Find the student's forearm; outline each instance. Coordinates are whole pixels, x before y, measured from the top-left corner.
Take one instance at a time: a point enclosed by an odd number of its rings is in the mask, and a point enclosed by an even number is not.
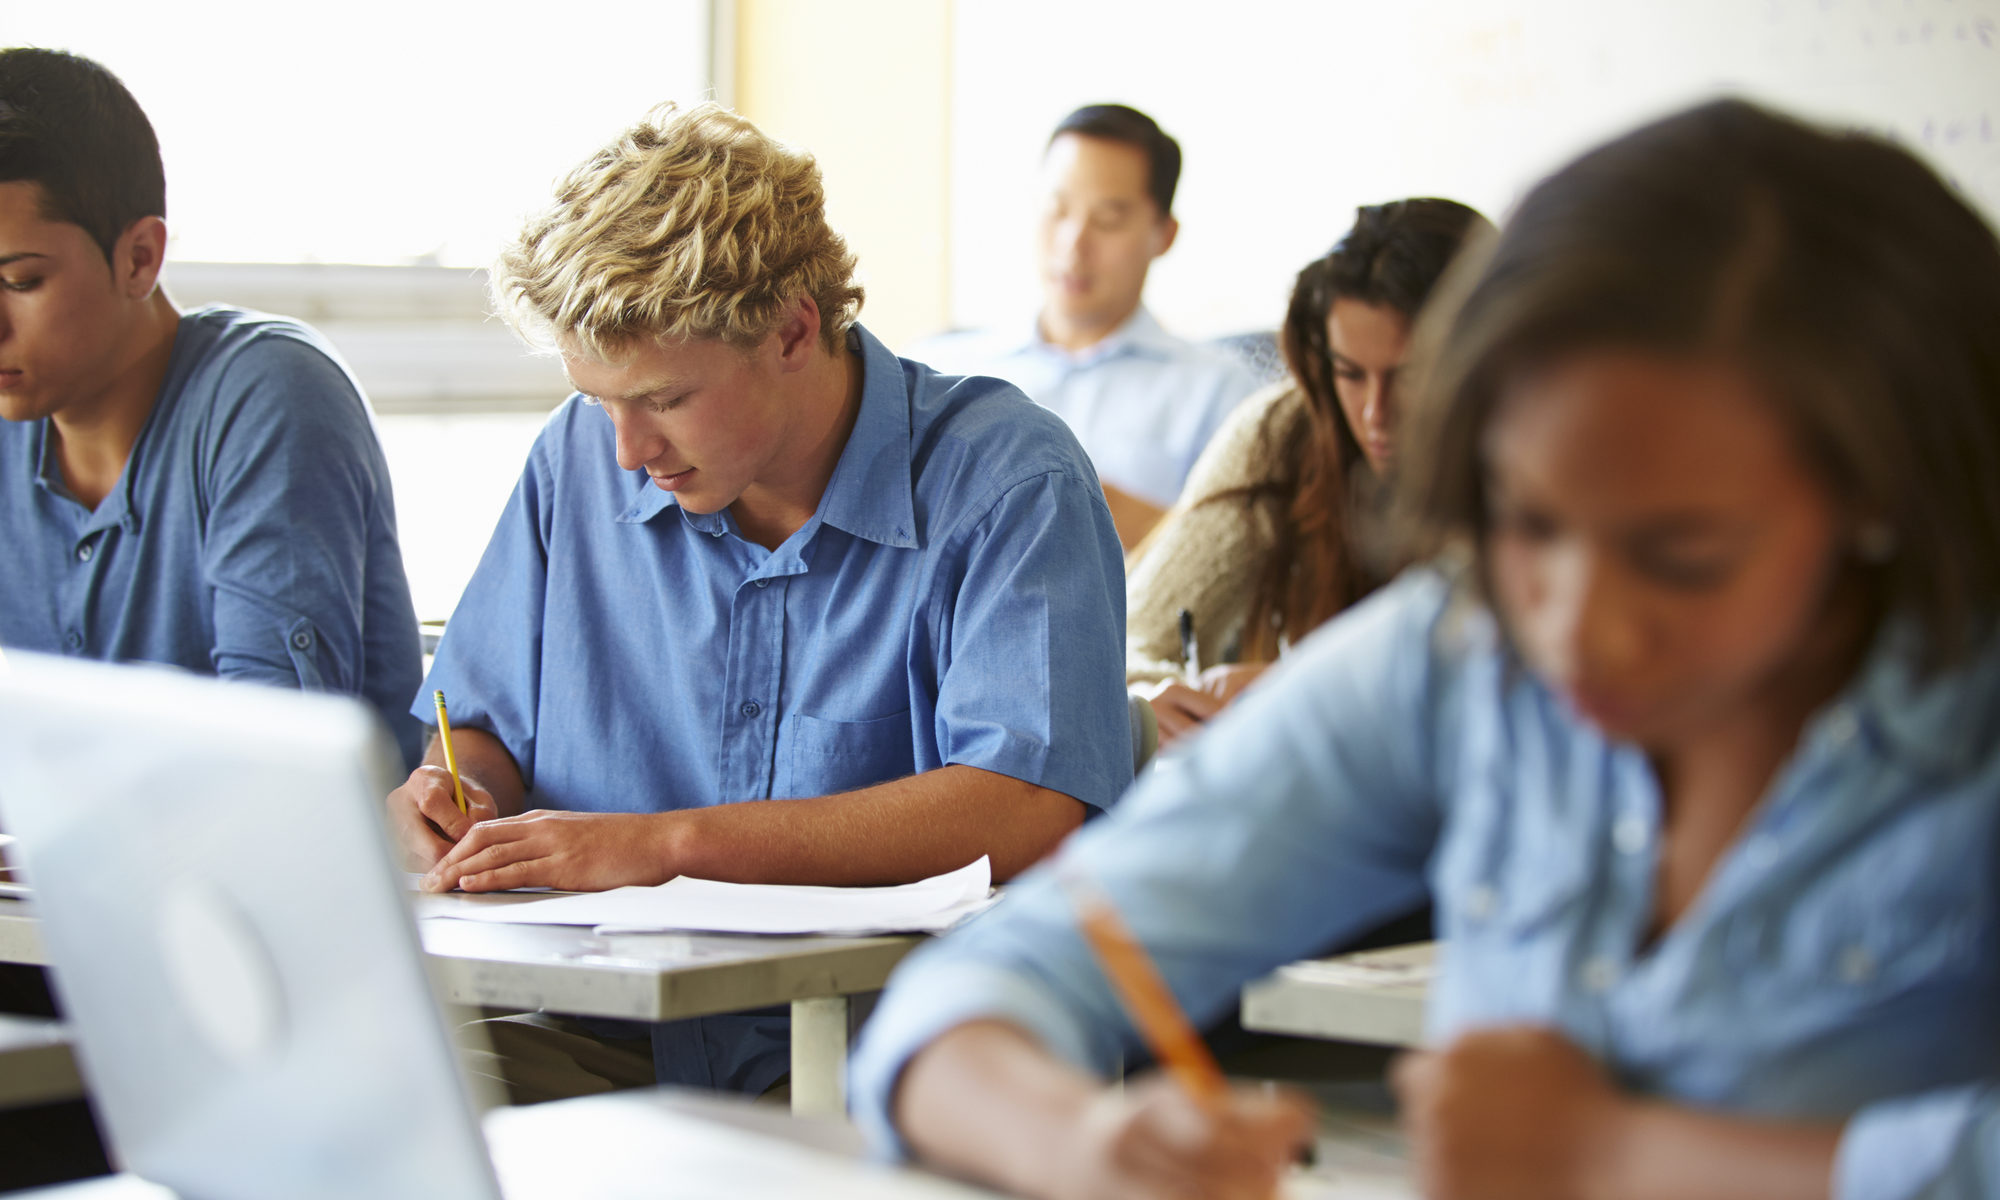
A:
[[[1018,1026],[988,1019],[952,1028],[915,1054],[902,1073],[892,1102],[892,1118],[917,1157],[953,1173],[993,1183],[1019,1195],[1048,1196],[1055,1190],[1046,1175],[1054,1168],[1050,1148],[1061,1145],[1103,1085],[1051,1055]]]
[[[499,816],[510,816],[523,811],[525,786],[520,770],[502,742],[492,734],[480,729],[455,727],[451,731],[452,752],[462,777],[475,781],[493,796]],[[423,765],[447,766],[441,738],[434,736],[425,754]]]
[[[983,854],[990,856],[995,879],[1010,878],[1048,853],[1083,820],[1084,805],[1066,795],[967,765],[948,766],[849,793],[816,798],[742,802],[659,815],[673,873],[733,882],[876,885],[906,882],[960,867]]]
[[[1628,1103],[1615,1126],[1595,1180],[1584,1193],[1593,1200],[1681,1200],[1692,1195],[1714,1200],[1826,1200],[1831,1195],[1833,1166],[1841,1132],[1838,1126],[1768,1122],[1710,1114],[1650,1101]]]

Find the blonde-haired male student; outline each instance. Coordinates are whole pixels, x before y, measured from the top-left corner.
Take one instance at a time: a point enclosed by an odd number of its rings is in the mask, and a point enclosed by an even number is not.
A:
[[[690,876],[750,882],[882,884],[914,880],[990,854],[997,877],[1014,875],[1120,793],[1132,775],[1122,679],[1123,586],[1120,548],[1092,466],[1062,422],[1001,381],[952,379],[896,357],[854,321],[862,300],[851,253],[828,224],[815,162],[718,106],[659,109],[575,169],[498,263],[492,287],[500,308],[526,337],[558,352],[578,391],[550,419],[444,638],[415,710],[445,689],[471,813],[459,814],[438,747],[387,803],[402,844],[435,889],[606,888]],[[661,1080],[760,1092],[784,1073],[785,1018],[760,1014],[667,1023],[653,1030],[652,1061]]]

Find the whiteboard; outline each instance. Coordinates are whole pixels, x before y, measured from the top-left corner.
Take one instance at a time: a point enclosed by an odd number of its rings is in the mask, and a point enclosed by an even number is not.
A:
[[[1589,146],[1650,117],[1730,93],[1822,120],[1860,126],[1896,139],[1919,153],[2000,225],[2000,0],[1325,0],[1154,0],[956,0],[953,25],[951,324],[1017,323],[1037,306],[1033,243],[1037,167],[1049,128],[1076,105],[1113,99],[1145,109],[1183,144],[1186,163],[1175,210],[1183,223],[1180,243],[1154,267],[1147,302],[1170,328],[1197,337],[1275,326],[1297,269],[1332,245],[1359,204],[1424,193],[1462,200],[1498,219],[1535,179]]]

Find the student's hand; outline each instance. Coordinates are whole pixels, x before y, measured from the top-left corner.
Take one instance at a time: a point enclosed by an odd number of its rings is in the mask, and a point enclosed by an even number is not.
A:
[[[1151,704],[1155,714],[1160,744],[1164,746],[1192,732],[1224,707],[1223,701],[1205,691],[1197,690],[1178,680],[1169,679],[1138,692]]]
[[[468,810],[462,814],[457,807],[451,775],[444,767],[426,764],[415,769],[407,781],[388,795],[386,802],[388,822],[402,852],[405,870],[429,870],[477,823],[498,816],[496,802],[489,792],[469,777],[460,775]]]
[[[1058,1200],[1109,1200],[1113,1198],[1216,1198],[1272,1200],[1281,1179],[1311,1143],[1316,1121],[1310,1100],[1291,1092],[1236,1087],[1215,1109],[1204,1107],[1169,1077],[1154,1075],[1132,1083],[1122,1091],[1104,1090],[1089,1105],[1057,1148],[1050,1166],[1050,1195]]]
[[[665,867],[672,857],[661,847],[660,835],[671,814],[605,814],[539,810],[476,825],[445,854],[423,881],[425,891],[491,891],[525,887],[544,887],[576,891],[599,891],[627,885],[650,885],[665,882],[677,873]]]
[[[1241,692],[1257,680],[1273,664],[1266,662],[1252,663],[1228,663],[1216,665],[1201,672],[1198,681],[1200,691],[1215,697],[1225,705],[1234,702]]]
[[[1434,1200],[1559,1200],[1596,1194],[1591,1182],[1616,1139],[1614,1131],[1629,1104],[1597,1063],[1567,1039],[1548,1029],[1522,1027],[1470,1033],[1439,1051],[1409,1054],[1399,1060],[1391,1073],[1423,1195]]]

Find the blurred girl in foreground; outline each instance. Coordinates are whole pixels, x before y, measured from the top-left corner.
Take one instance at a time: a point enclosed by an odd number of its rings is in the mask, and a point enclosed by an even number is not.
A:
[[[1446,950],[1429,1009],[1429,1046],[1393,1074],[1423,1188],[1432,1197],[1995,1197],[2000,1189],[2000,486],[2000,245],[1978,217],[1903,150],[1725,101],[1665,120],[1590,153],[1531,192],[1480,269],[1448,279],[1418,335],[1418,380],[1397,482],[1420,550],[1442,555],[1330,623],[1168,770],[1066,844],[1059,865],[1092,877],[1121,910],[1199,1024],[1233,1006],[1241,984],[1433,891]],[[1303,1100],[1246,1089],[1205,1108],[1159,1077],[1107,1092],[1097,1076],[1132,1035],[1046,869],[1015,887],[999,910],[913,957],[878,1010],[856,1062],[858,1116],[882,1143],[1026,1193],[1049,1196],[1264,1196],[1313,1128]]]

